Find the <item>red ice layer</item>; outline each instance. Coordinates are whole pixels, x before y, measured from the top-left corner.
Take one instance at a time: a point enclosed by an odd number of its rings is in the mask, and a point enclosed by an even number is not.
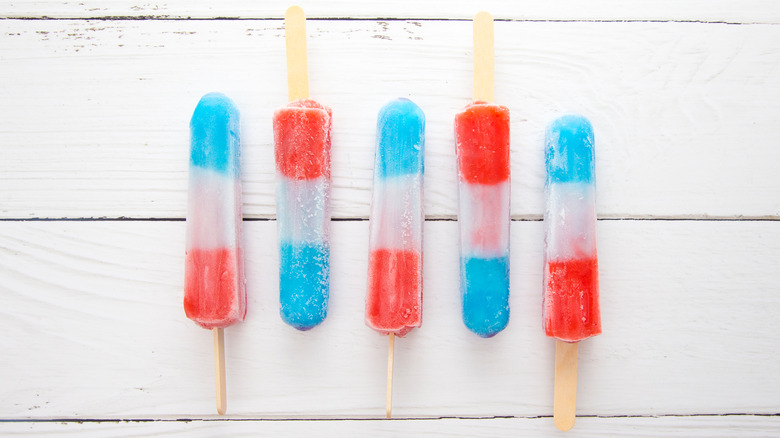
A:
[[[599,305],[598,266],[597,258],[555,261],[548,261],[546,274],[545,315],[544,325],[547,336],[554,337],[563,341],[576,342],[601,333],[601,325]]]
[[[324,176],[330,179],[331,131],[331,109],[315,101],[307,99],[291,102],[285,107],[276,111],[274,115],[273,124],[275,144],[275,157],[277,169],[288,178],[299,180],[307,180],[314,179]]]
[[[476,102],[469,105],[455,117],[455,136],[460,179],[468,183],[491,184],[496,184],[507,180],[510,175],[510,136],[509,111],[507,107],[481,102]]]
[[[403,336],[413,328],[421,326],[422,314],[422,291],[421,264],[420,255],[412,251],[388,249],[380,249],[372,252],[369,259],[369,279],[366,309],[366,319],[369,326],[382,333],[394,333],[398,336]]]
[[[239,264],[241,259],[236,249],[220,248],[216,249],[191,249],[186,253],[184,307],[186,316],[207,329],[226,327],[244,319],[246,312],[246,302],[242,269]]]

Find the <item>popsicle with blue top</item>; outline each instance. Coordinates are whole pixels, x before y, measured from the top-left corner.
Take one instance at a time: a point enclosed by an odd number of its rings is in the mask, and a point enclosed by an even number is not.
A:
[[[424,144],[425,118],[422,110],[409,99],[397,99],[384,106],[380,111],[378,120],[373,189],[370,217],[369,264],[365,319],[368,326],[389,338],[388,351],[387,393],[386,416],[391,418],[394,345],[394,336],[403,336],[422,323],[423,252],[422,247],[424,218],[423,209]]]
[[[421,109],[409,99],[398,99],[383,107],[379,115],[373,191],[370,220],[370,246],[366,322],[372,328],[382,333],[403,336],[412,329],[421,325],[422,317],[422,229],[424,221],[423,212],[424,115]]]
[[[190,123],[191,137],[189,176],[189,195],[186,222],[185,288],[184,307],[186,315],[200,326],[213,330],[215,352],[217,385],[217,410],[221,415],[226,411],[224,353],[224,335],[222,329],[244,319],[246,312],[246,300],[242,245],[242,210],[240,168],[239,114],[233,102],[222,94],[212,93],[202,97],[195,110]]]
[[[578,115],[567,115],[557,119],[547,128],[545,155],[547,175],[545,189],[547,200],[545,215],[545,252],[543,320],[546,335],[556,339],[556,354],[554,404],[554,422],[560,430],[569,430],[575,423],[578,342],[601,333],[601,321],[599,303],[598,265],[596,241],[595,162],[593,127],[587,119]]]

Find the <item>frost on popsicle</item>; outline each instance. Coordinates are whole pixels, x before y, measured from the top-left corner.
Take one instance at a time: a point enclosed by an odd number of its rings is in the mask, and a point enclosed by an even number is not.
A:
[[[559,118],[551,124],[546,133],[546,153],[547,178],[545,188],[547,199],[545,215],[544,327],[547,335],[568,342],[576,342],[601,333],[601,322],[599,306],[598,265],[596,246],[595,165],[593,128],[583,116],[570,115]]]
[[[422,110],[408,99],[396,99],[381,109],[378,117],[377,141],[370,223],[370,245],[366,321],[367,325],[381,333],[403,336],[422,322],[422,228],[424,220],[422,202],[423,186],[425,118]]]
[[[232,101],[222,94],[210,93],[201,99],[191,119],[191,147],[189,173],[189,194],[186,224],[186,246],[184,307],[186,316],[205,328],[222,328],[244,319],[246,311],[246,302],[241,233],[241,202],[239,114]]]
[[[275,143],[277,219],[279,238],[280,270],[280,313],[285,322],[300,330],[308,330],[320,324],[327,316],[329,293],[329,235],[330,213],[329,209],[331,152],[331,109],[311,99],[295,100],[275,113],[273,122]]]
[[[473,332],[482,337],[491,337],[505,328],[509,318],[509,276],[510,164],[509,111],[506,107],[483,102],[474,102],[455,117],[455,138],[458,163],[459,189],[460,273],[460,287],[462,299],[462,313],[464,324]]]

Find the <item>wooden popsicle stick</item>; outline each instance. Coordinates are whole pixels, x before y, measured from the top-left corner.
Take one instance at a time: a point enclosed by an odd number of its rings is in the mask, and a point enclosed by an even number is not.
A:
[[[576,415],[577,371],[577,365],[578,343],[570,343],[556,340],[555,378],[554,389],[554,420],[556,427],[562,431],[568,431],[574,426]]]
[[[474,62],[473,75],[474,73],[473,96],[475,101],[494,102],[494,29],[492,16],[487,11],[483,11],[476,14],[473,21],[474,57]]]
[[[288,96],[290,101],[301,99],[305,99],[309,97],[306,41],[305,18],[302,8],[298,6],[290,6],[285,13],[285,28],[287,63],[288,89]]]
[[[390,333],[389,336],[388,355],[387,378],[386,413],[386,418],[389,419],[391,418],[392,406],[392,392],[393,374],[394,352],[394,333]]]
[[[225,365],[224,342],[224,333],[222,328],[214,328],[213,330],[215,365],[216,389],[216,404],[218,415],[225,415],[226,411],[226,382]]]

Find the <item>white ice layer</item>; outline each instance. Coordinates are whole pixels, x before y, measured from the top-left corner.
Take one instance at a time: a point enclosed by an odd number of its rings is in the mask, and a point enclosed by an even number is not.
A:
[[[545,213],[545,230],[546,256],[548,260],[566,260],[591,258],[596,256],[596,229],[595,188],[593,184],[573,183],[552,183],[546,188],[548,195],[547,209]]]
[[[222,173],[196,166],[190,166],[189,183],[189,192],[186,231],[186,245],[187,249],[193,248],[206,249],[235,247],[237,234],[242,217],[236,213],[241,211],[241,187],[240,182]]]
[[[327,243],[330,217],[329,209],[330,181],[324,177],[311,180],[299,180],[287,178],[277,171],[277,188],[276,204],[279,236],[281,240],[302,243]]]
[[[509,181],[498,184],[488,185],[467,183],[461,180],[459,184],[459,215],[458,215],[462,256],[486,258],[502,257],[508,255],[509,245],[509,237],[510,215],[509,209],[510,185]]]
[[[372,250],[382,248],[421,251],[423,217],[422,198],[423,179],[422,175],[416,175],[404,175],[397,177],[375,178],[374,183],[380,186],[374,188],[371,206],[370,243]]]

